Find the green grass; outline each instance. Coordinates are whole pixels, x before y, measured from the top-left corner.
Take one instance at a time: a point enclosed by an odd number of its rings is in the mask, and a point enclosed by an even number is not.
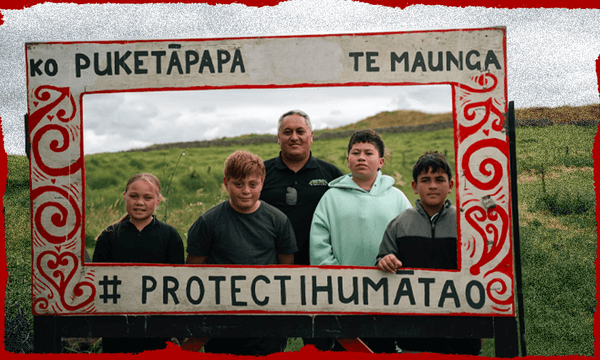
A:
[[[157,176],[161,182],[162,192],[167,202],[162,202],[156,214],[160,220],[165,220],[177,229],[186,243],[186,232],[195,219],[210,207],[227,198],[227,194],[222,187],[224,162],[228,155],[238,149],[244,149],[257,154],[264,160],[277,156],[279,152],[279,145],[274,143],[263,143],[240,147],[235,146],[202,148],[174,149],[144,152],[129,152],[89,155],[85,157],[86,195],[86,248],[91,257],[94,250],[94,239],[107,225],[116,221],[124,215],[123,193],[125,185],[130,176],[139,172],[149,172]],[[452,166],[454,163],[453,129],[444,129],[426,133],[382,134],[386,149],[386,163],[381,172],[397,179],[397,187],[402,190],[413,204],[417,196],[413,192],[411,185],[412,177],[412,165],[424,151],[435,150],[447,153]],[[335,164],[344,174],[349,172],[346,163],[348,139],[324,139],[316,142],[312,148],[314,156]],[[110,173],[105,169],[111,169]]]
[[[596,129],[565,125],[542,128],[519,128],[517,132],[517,142],[519,185],[519,207],[522,256],[524,304],[528,354],[543,355],[594,355],[593,316],[596,309],[596,272],[595,268],[597,240],[595,213],[595,194],[594,190],[592,148]]]
[[[596,310],[595,289],[596,236],[595,201],[591,154],[596,128],[570,126],[553,126],[544,128],[517,128],[517,166],[525,316],[528,355],[594,355],[593,315]],[[160,178],[168,204],[168,222],[177,228],[183,238],[192,222],[209,207],[227,198],[221,186],[224,159],[237,147],[212,147],[94,155],[86,155],[86,248],[91,256],[94,249],[94,236],[125,213],[122,194],[127,180],[135,172],[151,172]],[[9,156],[5,205],[7,265],[9,276],[5,301],[6,351],[32,352],[31,279],[31,250],[29,216],[29,180],[27,157]],[[386,147],[386,166],[381,171],[397,179],[397,185],[414,204],[415,196],[410,185],[412,164],[423,152],[431,150],[446,151],[452,163],[454,159],[452,129],[428,133],[382,134]],[[348,172],[346,164],[347,139],[318,140],[313,145],[313,154],[338,166],[344,173]],[[267,159],[277,155],[279,149],[277,144],[258,144],[242,147]],[[482,356],[494,356],[494,339],[485,339]],[[287,351],[297,351],[302,345],[302,339],[293,338],[288,341]],[[166,202],[156,212],[161,220],[165,216]]]
[[[30,217],[29,178],[29,166],[26,156],[8,156],[7,162],[8,168],[7,185],[4,197],[5,217],[5,243],[7,259],[7,267],[8,277],[6,285],[5,308],[5,350],[11,352],[33,352],[33,330],[32,326],[33,318],[31,311],[31,240]]]

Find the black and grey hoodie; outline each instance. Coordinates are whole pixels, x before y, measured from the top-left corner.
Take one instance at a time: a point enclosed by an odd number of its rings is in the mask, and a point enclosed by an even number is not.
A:
[[[448,198],[440,212],[430,218],[422,206],[420,200],[416,199],[415,207],[406,210],[391,221],[386,228],[376,261],[376,265],[382,258],[391,253],[395,255],[402,263],[402,268],[457,269],[457,230],[456,209]]]

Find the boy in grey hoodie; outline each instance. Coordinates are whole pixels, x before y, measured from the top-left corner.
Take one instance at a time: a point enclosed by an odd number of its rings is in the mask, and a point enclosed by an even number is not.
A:
[[[457,269],[457,230],[456,209],[446,197],[451,194],[453,186],[452,171],[444,155],[437,152],[427,152],[419,158],[413,168],[413,178],[412,185],[414,193],[419,195],[414,207],[405,211],[390,222],[386,228],[375,264],[383,271],[393,273],[401,267],[437,269]],[[437,353],[478,355],[481,348],[481,339],[397,339],[397,345],[404,351],[433,352]]]

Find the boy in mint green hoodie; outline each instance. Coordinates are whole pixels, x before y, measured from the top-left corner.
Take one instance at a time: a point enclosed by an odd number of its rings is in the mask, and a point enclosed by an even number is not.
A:
[[[392,177],[382,174],[380,169],[384,164],[384,144],[379,134],[372,130],[359,130],[353,134],[349,142],[347,161],[351,173],[340,177],[328,183],[330,188],[321,199],[313,216],[310,235],[310,251],[311,265],[336,265],[373,266],[387,224],[404,210],[412,207],[409,201],[401,191],[393,186],[395,181]]]
[[[311,265],[328,265],[373,266],[387,224],[394,218],[406,209],[411,208],[410,202],[402,192],[393,186],[395,181],[392,177],[382,174],[380,169],[384,164],[384,144],[380,136],[373,130],[359,130],[353,134],[349,141],[347,161],[351,173],[340,177],[330,182],[329,187],[321,199],[314,213],[310,233],[310,255]],[[383,338],[361,338],[374,353],[396,353],[395,340]]]

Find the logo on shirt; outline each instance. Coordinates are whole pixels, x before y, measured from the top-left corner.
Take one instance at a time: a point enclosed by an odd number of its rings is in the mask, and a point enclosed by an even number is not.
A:
[[[328,182],[326,180],[322,179],[314,179],[309,182],[309,186],[327,186],[328,184]]]

